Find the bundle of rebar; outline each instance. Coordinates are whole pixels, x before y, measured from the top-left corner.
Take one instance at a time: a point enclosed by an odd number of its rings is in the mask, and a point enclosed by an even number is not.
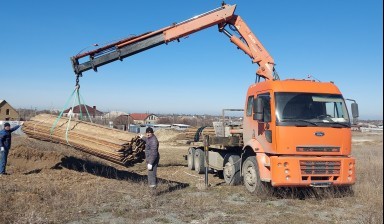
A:
[[[59,119],[55,116],[47,114],[41,114],[34,117],[29,121],[24,122],[22,130],[26,133],[28,137],[45,141],[68,145],[74,148],[101,158],[124,166],[128,166],[141,161],[145,158],[145,142],[136,135],[128,132],[115,129],[92,123],[79,120],[70,119],[66,117],[62,117]]]

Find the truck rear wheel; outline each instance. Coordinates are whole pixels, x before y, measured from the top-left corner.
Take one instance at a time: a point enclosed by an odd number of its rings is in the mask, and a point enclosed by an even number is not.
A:
[[[240,167],[240,156],[236,155],[231,155],[224,161],[224,165],[223,174],[225,182],[230,185],[236,185],[240,183],[241,182]]]
[[[195,150],[194,165],[195,171],[199,174],[200,174],[204,173],[205,166],[204,161],[205,157],[204,152],[202,149],[198,148],[196,149]]]
[[[188,150],[187,160],[188,166],[188,167],[190,170],[194,170],[195,168],[194,160],[195,156],[195,148],[191,147]]]
[[[267,184],[261,181],[260,176],[258,165],[257,161],[255,156],[249,156],[245,161],[243,165],[243,178],[244,184],[246,188],[249,192],[253,194],[260,195],[268,192],[267,188],[268,188]]]

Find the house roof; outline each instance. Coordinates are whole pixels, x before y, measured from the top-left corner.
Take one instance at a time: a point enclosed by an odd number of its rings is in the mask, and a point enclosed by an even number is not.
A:
[[[10,105],[7,101],[3,100],[0,100],[0,107],[5,106],[3,105],[8,104],[12,109],[16,111],[15,108],[12,107],[11,104]]]
[[[182,127],[190,127],[190,125],[184,124],[172,124],[173,126]]]
[[[133,113],[129,115],[131,116],[131,118],[135,120],[144,120],[148,118],[150,116],[154,114],[140,113]]]
[[[18,113],[17,110],[16,110],[5,100],[0,100],[0,107],[5,106],[3,105],[8,104],[10,107],[11,108]]]
[[[127,122],[131,122],[134,120],[130,117],[128,116],[130,115],[121,114],[123,115],[117,116],[118,117],[114,118],[114,122],[120,122],[118,121],[122,122],[120,121]]]
[[[86,114],[88,109],[89,114],[91,115],[95,114],[96,115],[100,115],[104,113],[100,111],[95,108],[91,107],[87,105],[81,105],[81,108],[79,105],[78,105],[74,107],[73,112],[73,113],[78,114],[80,113],[80,107],[82,112],[82,114]],[[69,112],[71,108],[69,108],[65,110],[64,113],[68,113]]]

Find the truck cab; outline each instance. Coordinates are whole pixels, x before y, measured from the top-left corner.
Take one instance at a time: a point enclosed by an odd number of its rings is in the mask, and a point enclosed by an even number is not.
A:
[[[339,89],[332,83],[317,82],[310,80],[275,80],[256,83],[250,86],[247,92],[244,115],[243,132],[244,147],[242,155],[242,174],[247,188],[252,192],[257,190],[261,182],[269,182],[273,186],[314,186],[351,185],[355,183],[355,159],[351,157],[351,123],[345,101]]]

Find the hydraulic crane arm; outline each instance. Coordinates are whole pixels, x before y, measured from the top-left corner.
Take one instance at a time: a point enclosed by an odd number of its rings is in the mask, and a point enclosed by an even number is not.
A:
[[[92,69],[95,71],[101,66],[117,60],[122,60],[127,57],[154,47],[173,41],[199,31],[218,24],[219,31],[227,35],[233,43],[251,57],[253,63],[256,63],[260,66],[256,73],[260,77],[271,80],[276,79],[274,71],[274,63],[273,59],[266,50],[257,38],[242,19],[234,13],[236,5],[229,5],[223,4],[221,7],[176,24],[164,28],[153,32],[145,33],[141,35],[128,38],[106,45],[95,50],[76,55],[71,58],[73,69],[77,76],[81,76],[83,72]],[[237,32],[240,38],[232,34],[225,29],[228,24],[232,30]]]
[[[245,52],[252,60],[253,63],[257,63],[259,66],[258,71],[257,69],[256,74],[260,77],[271,80],[279,78],[275,72],[274,65],[275,65],[274,61],[272,57],[264,47],[255,35],[243,20],[240,16],[234,15],[231,20],[226,23],[219,24],[219,31],[224,33],[229,37],[231,42],[235,44],[239,48]],[[226,24],[230,26],[232,30],[237,31],[240,36],[240,38],[228,32],[225,28]]]

